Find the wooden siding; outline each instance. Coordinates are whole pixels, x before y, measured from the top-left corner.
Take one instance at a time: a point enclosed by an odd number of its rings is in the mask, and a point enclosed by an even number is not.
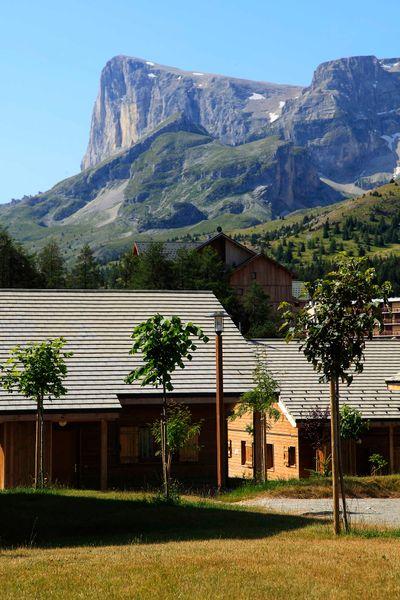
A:
[[[123,464],[120,459],[120,443],[119,434],[120,428],[135,427],[139,428],[148,426],[160,418],[161,410],[161,405],[146,406],[124,406],[117,422],[109,423],[108,434],[108,471],[109,487],[136,487],[147,483],[152,484],[161,482],[161,464],[160,457],[156,456],[146,460],[142,460],[138,457],[129,464]],[[172,477],[181,481],[206,482],[214,483],[216,475],[215,416],[215,404],[197,404],[191,406],[192,413],[194,422],[202,421],[202,425],[198,441],[199,445],[198,461],[191,461],[180,460],[178,456],[174,456],[172,464]]]
[[[269,297],[272,304],[276,307],[283,301],[292,301],[292,277],[290,273],[280,265],[269,259],[260,255],[254,258],[233,272],[230,277],[230,285],[240,296],[245,294],[254,282],[258,283]]]
[[[273,467],[268,470],[267,477],[271,479],[286,479],[299,477],[299,438],[297,428],[293,427],[282,413],[278,421],[271,423],[266,435],[266,443],[272,445],[273,459]],[[253,464],[249,461],[242,465],[242,444],[246,443],[246,448],[252,444],[253,440],[253,436],[246,432],[246,427],[253,424],[252,416],[250,413],[228,423],[228,444],[231,443],[232,449],[232,455],[229,459],[229,477],[253,477]],[[294,448],[296,463],[292,466],[288,466],[288,455],[290,446]]]

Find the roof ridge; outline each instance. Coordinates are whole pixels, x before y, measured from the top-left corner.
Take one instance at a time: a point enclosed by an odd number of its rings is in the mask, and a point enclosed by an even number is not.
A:
[[[56,293],[100,293],[133,294],[137,293],[158,294],[191,294],[195,295],[199,294],[216,295],[210,290],[178,290],[146,289],[131,289],[127,290],[123,289],[82,289],[58,288],[54,289],[32,288],[0,288],[0,293],[10,292],[15,293],[33,293],[31,292],[51,294]]]

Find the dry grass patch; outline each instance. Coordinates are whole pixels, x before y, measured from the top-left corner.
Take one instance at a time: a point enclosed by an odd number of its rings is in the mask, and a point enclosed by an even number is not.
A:
[[[42,494],[24,490],[17,493],[0,493],[0,530],[3,536],[3,549],[0,553],[1,599],[53,598],[58,599],[133,598],[141,600],[197,599],[304,598],[312,599],[329,598],[395,598],[400,596],[400,541],[399,532],[382,532],[367,530],[333,540],[330,525],[302,517],[278,515],[214,502],[185,502],[170,507],[149,496],[131,494],[61,491]],[[35,535],[27,546],[33,522]]]
[[[269,497],[314,499],[321,498],[330,498],[332,494],[332,482],[330,478],[317,477],[313,478],[282,480],[271,480],[263,484],[256,484],[252,481],[239,480],[234,483],[234,487],[228,492],[219,496],[223,502],[235,502],[260,496]],[[400,498],[400,475],[385,475],[387,476],[363,477],[345,477],[346,495],[351,498]]]

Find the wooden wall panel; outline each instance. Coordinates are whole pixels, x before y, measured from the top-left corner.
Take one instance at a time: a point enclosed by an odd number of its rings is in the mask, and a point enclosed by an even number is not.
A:
[[[292,426],[282,413],[277,422],[271,424],[266,436],[266,443],[273,445],[273,452],[274,464],[273,468],[268,469],[267,477],[271,479],[286,479],[299,477],[299,438],[297,428]],[[229,477],[253,477],[253,469],[252,464],[247,463],[243,465],[241,460],[242,454],[241,450],[243,441],[247,444],[252,444],[253,438],[246,430],[246,426],[252,425],[252,414],[247,414],[242,417],[228,423],[228,438],[232,445],[232,456],[229,460]],[[294,446],[296,457],[296,464],[292,466],[287,466],[287,449]]]
[[[4,436],[4,424],[0,423],[0,490],[5,488],[5,448],[4,441],[5,443]]]
[[[161,405],[151,406],[127,406],[123,408],[117,422],[109,423],[108,436],[109,467],[108,472],[109,487],[137,487],[147,483],[152,484],[161,482],[161,461],[159,456],[149,461],[140,461],[129,464],[121,464],[119,460],[119,427],[137,426],[141,427],[149,425],[160,418]],[[204,482],[215,483],[216,473],[215,418],[215,405],[198,404],[191,406],[194,422],[202,421],[199,439],[199,447],[198,462],[181,462],[175,456],[172,465],[172,476],[181,481]]]
[[[292,278],[291,274],[279,265],[262,256],[258,256],[239,269],[235,270],[230,277],[230,284],[240,295],[245,294],[252,284],[252,283],[257,282],[269,296],[272,304],[276,306],[282,301],[290,301],[292,298]]]

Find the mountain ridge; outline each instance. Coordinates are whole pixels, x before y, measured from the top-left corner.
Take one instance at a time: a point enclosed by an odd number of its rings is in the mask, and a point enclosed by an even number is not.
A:
[[[305,88],[260,82],[179,69],[136,58],[118,56],[108,61],[102,72],[99,93],[93,113],[88,149],[83,162],[87,168],[43,193],[0,207],[0,224],[8,227],[13,235],[36,251],[49,236],[56,237],[70,253],[82,242],[90,243],[100,255],[109,255],[126,246],[136,236],[165,238],[212,231],[218,225],[234,228],[255,225],[300,209],[339,201],[346,195],[355,196],[400,174],[400,59],[379,59],[373,56],[351,57],[329,61],[317,67],[310,85]]]

